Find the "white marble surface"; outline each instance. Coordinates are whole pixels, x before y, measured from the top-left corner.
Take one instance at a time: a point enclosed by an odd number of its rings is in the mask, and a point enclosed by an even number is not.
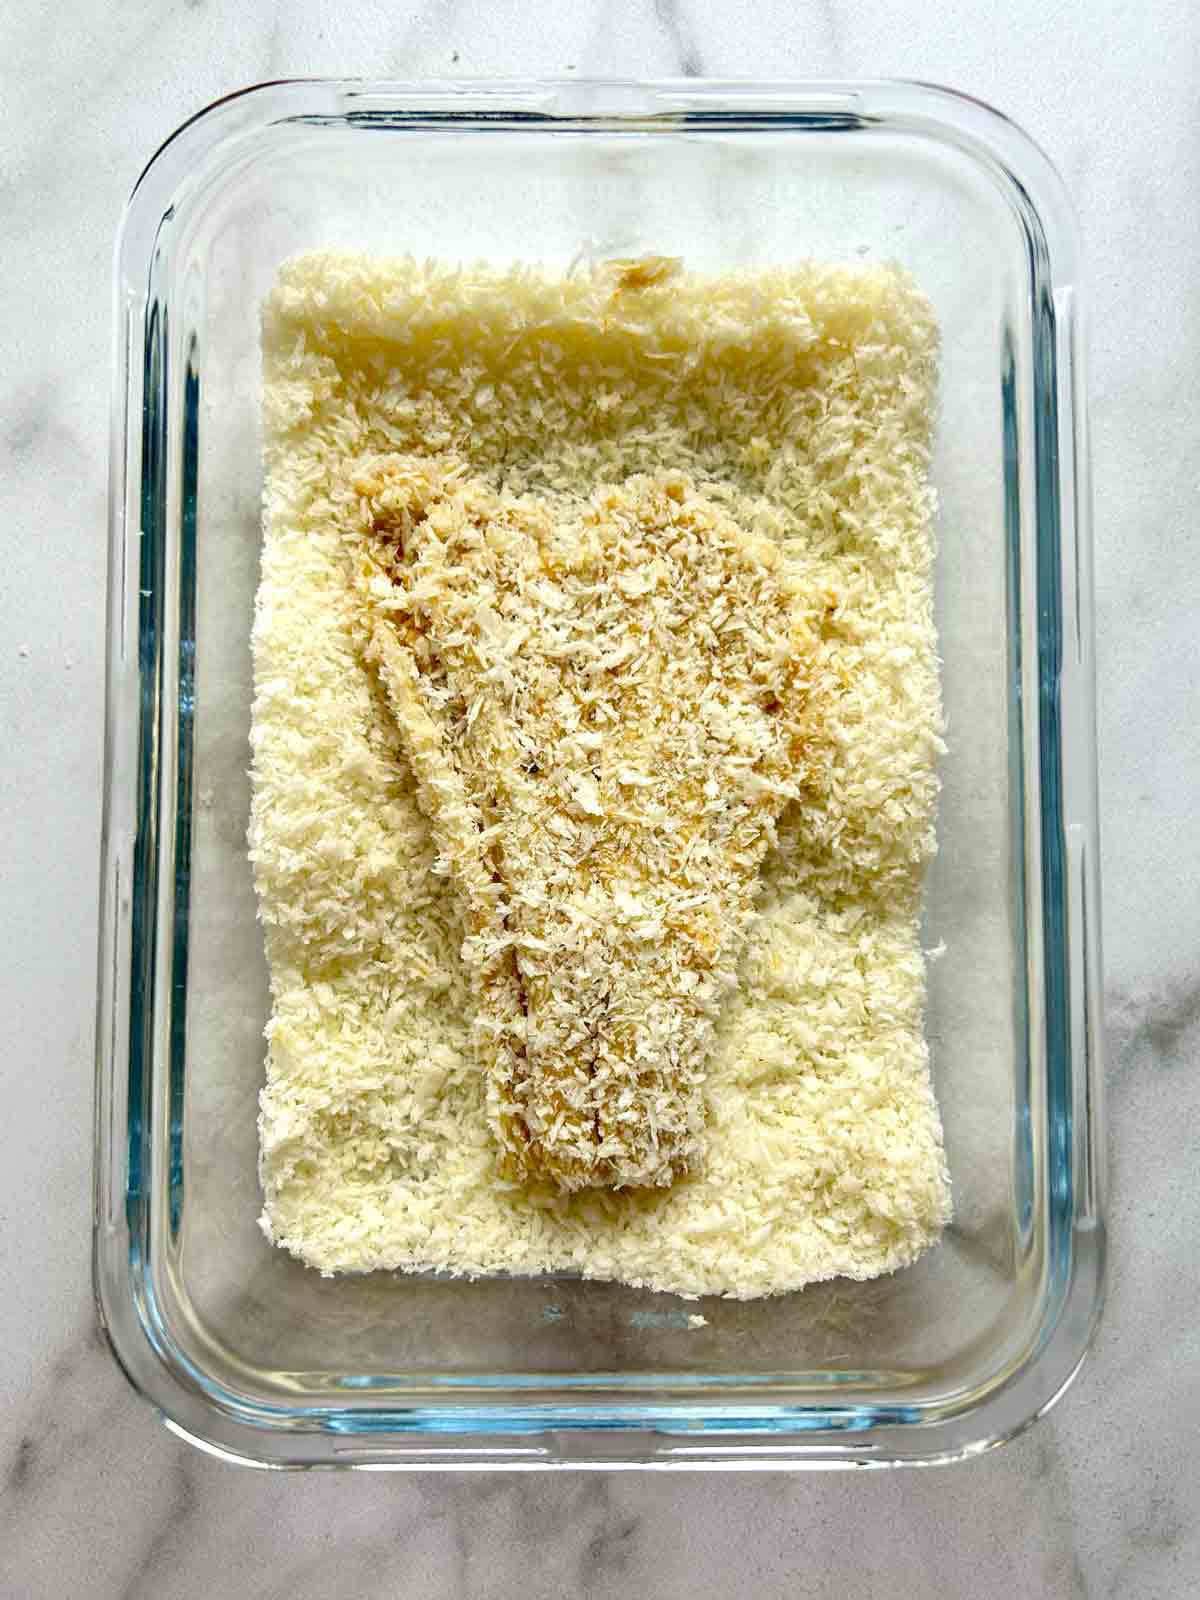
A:
[[[1191,0],[950,0],[936,7],[909,0],[739,0],[568,0],[544,9],[507,0],[303,1],[9,1],[0,11],[0,233],[4,269],[0,393],[0,838],[0,1048],[9,1130],[0,1176],[0,1594],[24,1597],[514,1595],[971,1595],[1185,1597],[1200,1587],[1200,1488],[1195,1441],[1200,1412],[1200,1194],[1192,1155],[1200,1103],[1200,831],[1194,825],[1200,782],[1200,570],[1192,532],[1200,459],[1200,16]],[[256,80],[322,72],[407,75],[451,70],[465,73],[900,75],[946,82],[998,104],[1038,136],[1065,174],[1080,209],[1090,267],[1112,1186],[1110,1307],[1092,1360],[1060,1408],[1012,1447],[947,1471],[843,1476],[474,1478],[249,1474],[200,1456],[165,1431],[119,1377],[94,1328],[88,1279],[95,898],[99,805],[110,252],[119,209],[146,156],[187,115],[224,91]]]

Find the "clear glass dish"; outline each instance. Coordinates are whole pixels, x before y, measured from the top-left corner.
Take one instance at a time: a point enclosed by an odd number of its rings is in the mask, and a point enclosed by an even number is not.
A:
[[[271,84],[230,97],[186,124],[153,159],[132,196],[118,245],[111,483],[108,714],[98,1046],[95,1275],[100,1311],[121,1365],[174,1429],[219,1454],[267,1465],[760,1467],[924,1462],[962,1457],[1011,1436],[1053,1401],[1078,1367],[1099,1313],[1104,1263],[1088,469],[1075,231],[1059,181],[1034,144],[991,109],[945,91],[909,84],[364,83],[324,81]],[[811,257],[898,259],[935,303],[944,335],[943,413],[934,473],[942,504],[935,585],[950,736],[924,942],[946,948],[931,970],[927,1025],[955,1192],[955,1219],[941,1247],[906,1272],[867,1284],[836,1282],[773,1301],[686,1303],[622,1287],[562,1279],[462,1281],[388,1275],[326,1280],[269,1246],[259,1231],[255,1117],[269,995],[246,853],[250,625],[259,547],[259,304],[284,256],[321,245],[500,261],[660,252],[709,270]]]

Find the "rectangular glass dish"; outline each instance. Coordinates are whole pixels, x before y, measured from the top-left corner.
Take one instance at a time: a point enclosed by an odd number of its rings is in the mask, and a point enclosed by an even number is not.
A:
[[[638,1467],[869,1465],[956,1459],[1008,1438],[1053,1402],[1078,1367],[1099,1315],[1104,1269],[1095,772],[1088,472],[1076,236],[1059,180],[1038,148],[996,112],[943,90],[908,84],[361,83],[318,81],[266,85],[222,100],[180,129],[149,164],[131,199],[118,247],[110,516],[108,708],[99,1003],[94,1266],[100,1313],[121,1366],[175,1430],[219,1454],[265,1466]],[[948,726],[937,856],[927,883],[924,945],[945,950],[930,966],[927,1025],[956,1214],[941,1246],[896,1276],[750,1302],[679,1298],[573,1278],[460,1280],[390,1274],[325,1279],[269,1246],[259,1230],[256,1117],[270,998],[246,850],[251,679],[249,640],[260,545],[260,304],[285,257],[322,247],[503,263],[666,254],[704,272],[814,259],[899,261],[933,301],[943,335],[941,419],[933,473],[940,500],[935,595]]]

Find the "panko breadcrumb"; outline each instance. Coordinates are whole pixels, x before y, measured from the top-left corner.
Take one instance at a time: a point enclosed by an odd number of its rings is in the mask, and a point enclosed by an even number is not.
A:
[[[267,1236],[322,1271],[573,1272],[692,1295],[763,1296],[841,1274],[864,1279],[906,1264],[936,1239],[949,1213],[949,1189],[922,1028],[925,970],[916,932],[921,875],[932,850],[940,717],[930,585],[932,494],[927,478],[938,342],[929,304],[899,269],[817,265],[704,278],[663,257],[565,277],[532,268],[466,269],[321,252],[286,263],[265,309],[266,531],[254,636],[252,856],[274,998],[260,1125]],[[423,472],[446,506],[464,494],[528,548],[619,514],[653,531],[671,494],[738,550],[756,549],[795,609],[808,695],[822,706],[748,847],[761,874],[739,867],[690,912],[708,921],[714,961],[697,965],[696,1037],[682,1074],[670,1187],[562,1191],[559,1170],[499,1163],[493,1124],[523,1109],[475,1059],[474,1017],[504,1036],[505,985],[476,982],[471,965],[497,926],[484,896],[463,895],[449,816],[422,791],[445,767],[421,767],[395,691],[412,654],[370,596],[385,568],[387,476]],[[642,796],[631,720],[605,766],[584,743],[563,757],[561,809],[581,831],[613,802],[664,806],[663,792]],[[571,1112],[554,1077],[569,1054],[550,1028],[533,1122],[540,1150],[547,1110]],[[521,925],[554,969],[554,916],[542,906]],[[432,721],[438,762],[450,751],[460,783],[462,727]],[[611,938],[670,907],[622,903]],[[640,1044],[636,1030],[607,1036],[617,1060]],[[571,894],[599,893],[599,871],[566,885]],[[585,1005],[590,960],[572,978]],[[655,998],[669,990],[661,972],[645,978]],[[492,825],[520,826],[502,806]]]

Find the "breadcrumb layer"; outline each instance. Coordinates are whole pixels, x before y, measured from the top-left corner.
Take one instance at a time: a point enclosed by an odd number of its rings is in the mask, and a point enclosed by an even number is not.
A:
[[[717,278],[617,267],[573,278],[320,254],[286,263],[264,313],[267,479],[263,565],[255,627],[251,848],[274,994],[260,1123],[266,1233],[323,1272],[399,1267],[468,1273],[569,1271],[689,1294],[767,1295],[836,1275],[867,1278],[909,1262],[936,1239],[949,1213],[949,1187],[921,1027],[925,977],[916,924],[921,875],[932,850],[940,717],[930,589],[932,493],[926,482],[938,345],[929,305],[899,270],[818,266]],[[380,464],[448,462],[517,534],[630,511],[667,483],[734,539],[768,548],[810,643],[806,669],[823,705],[758,882],[757,917],[743,915],[755,872],[738,868],[706,908],[738,924],[736,978],[699,997],[700,1047],[680,1109],[680,1168],[703,1121],[703,1155],[670,1188],[562,1191],[558,1173],[524,1161],[500,1175],[491,1121],[514,1109],[475,1061],[471,1024],[482,1003],[462,941],[488,937],[487,905],[456,893],[451,838],[422,811],[412,732],[397,715],[386,631],[373,651],[363,636],[364,554],[379,544]],[[628,749],[597,769],[585,746],[563,781],[583,828],[605,784],[640,770]],[[507,1002],[502,977],[483,993],[483,1015],[503,1040]],[[536,940],[554,932],[543,908],[524,930]]]

